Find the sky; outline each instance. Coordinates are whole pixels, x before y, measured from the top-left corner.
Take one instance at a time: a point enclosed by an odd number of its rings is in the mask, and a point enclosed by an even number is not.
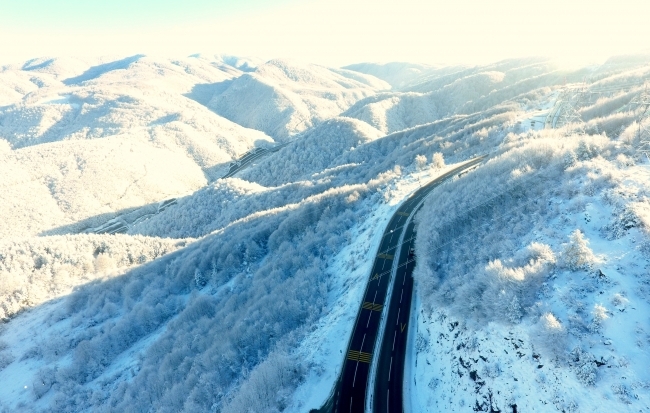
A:
[[[646,22],[650,13],[650,2],[634,0],[550,0],[537,2],[506,0],[481,1],[473,0],[198,0],[0,0],[0,62],[21,61],[36,57],[53,56],[150,55],[185,56],[196,53],[253,56],[265,59],[278,57],[335,66],[365,61],[381,62],[400,61],[439,64],[462,63],[483,63],[520,56],[550,56],[569,66],[602,61],[613,55],[650,52],[650,25]]]

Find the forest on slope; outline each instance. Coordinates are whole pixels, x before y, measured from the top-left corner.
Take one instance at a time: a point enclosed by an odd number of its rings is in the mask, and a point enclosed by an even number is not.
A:
[[[139,56],[95,62],[69,59],[40,59],[0,69],[0,154],[2,158],[0,214],[6,224],[0,233],[0,304],[5,322],[0,329],[0,407],[8,411],[179,411],[258,412],[303,411],[320,406],[336,377],[339,353],[349,332],[378,232],[407,193],[443,171],[442,167],[487,153],[492,161],[444,187],[430,198],[418,219],[417,290],[424,310],[439,306],[448,317],[467,317],[466,334],[482,334],[477,325],[485,321],[537,331],[546,319],[553,328],[584,310],[559,308],[543,287],[557,271],[592,271],[555,262],[567,262],[559,239],[533,242],[530,229],[562,216],[564,201],[572,213],[612,199],[621,215],[604,233],[620,234],[638,227],[638,246],[644,245],[645,200],[641,193],[625,201],[614,196],[625,188],[619,175],[646,162],[637,149],[648,125],[637,102],[650,69],[644,60],[564,73],[544,59],[511,60],[485,66],[453,68],[366,64],[340,69],[286,62],[202,55],[176,60]],[[614,90],[608,94],[583,94],[574,106],[581,121],[546,132],[531,128],[531,119],[567,94],[564,81],[583,81],[585,90]],[[509,218],[536,217],[527,225],[501,219],[494,234],[478,234],[487,246],[475,257],[463,235],[479,220],[489,220],[502,208],[520,208]],[[125,235],[91,234],[82,232],[137,209],[148,208],[156,212],[129,225]],[[254,147],[272,147],[277,140],[287,144],[231,178],[222,179],[230,162]],[[577,371],[568,356],[585,337],[568,329],[563,347],[552,349],[557,359],[554,372]],[[550,182],[560,182],[553,209],[527,202],[546,194]],[[579,382],[605,395],[604,383],[632,391],[644,379],[640,372],[635,386],[602,380]],[[431,354],[425,324],[417,354]],[[454,382],[418,391],[424,400]],[[458,241],[447,251],[439,241],[450,235]],[[149,208],[169,198],[176,200],[165,208]],[[506,389],[495,374],[491,389]],[[468,300],[477,301],[475,306],[456,308]],[[571,200],[583,191],[591,199]],[[494,299],[504,289],[508,300]],[[430,371],[416,372],[431,381]],[[463,276],[476,269],[475,278]]]

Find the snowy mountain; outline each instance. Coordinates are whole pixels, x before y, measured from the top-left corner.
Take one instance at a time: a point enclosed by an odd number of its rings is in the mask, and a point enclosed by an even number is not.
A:
[[[257,67],[255,71],[238,77],[221,93],[217,93],[207,105],[215,112],[241,125],[263,131],[275,139],[284,140],[325,120],[338,115],[360,99],[372,95],[378,91],[391,88],[388,84],[374,77],[343,69],[331,69],[314,65],[307,65],[281,60],[271,60]]]
[[[7,82],[37,74],[42,84],[29,89],[13,89],[24,96],[0,108],[0,134],[13,150],[2,152],[1,208],[10,210],[16,224],[2,228],[3,235],[16,234],[33,235],[101,215],[100,219],[123,210],[194,191],[225,173],[229,162],[253,147],[272,144],[273,140],[262,132],[244,128],[215,114],[196,101],[203,85],[227,80],[243,73],[232,67],[226,71],[220,69],[225,64],[197,58],[166,60],[136,56],[80,69],[79,61],[55,59],[30,61],[20,68],[6,68],[0,75]],[[77,228],[93,226],[93,220]]]
[[[322,123],[306,132],[270,157],[261,161],[257,166],[241,173],[242,178],[268,186],[276,186],[304,178],[309,179],[310,175],[322,172],[332,165],[340,156],[382,136],[381,132],[358,120],[344,117],[336,117]]]
[[[418,82],[402,91],[378,94],[359,101],[343,114],[362,120],[385,133],[398,131],[461,113],[466,114],[477,112],[508,101],[545,86],[557,85],[567,78],[574,80],[579,79],[583,71],[571,72],[559,72],[551,62],[526,59],[506,61],[484,67],[458,70],[447,73],[441,69],[432,72],[426,79],[419,75],[413,76]]]
[[[8,152],[2,156],[1,171],[3,177],[0,210],[12,217],[10,225],[2,226],[2,236],[19,235],[35,235],[61,227],[77,223],[76,232],[98,225],[120,211],[154,202],[198,189],[207,183],[204,173],[192,160],[164,149],[153,147],[141,141],[115,137],[109,137],[98,140],[86,140],[48,143]]]
[[[391,62],[386,64],[370,63],[359,63],[346,66],[343,68],[374,76],[387,82],[396,90],[402,89],[412,84],[417,83],[428,76],[439,75],[454,69],[443,66],[435,66],[402,62]]]
[[[378,253],[383,233],[393,215],[419,187],[475,156],[488,156],[479,166],[435,188],[415,217],[415,296],[408,322],[404,403],[409,411],[644,411],[650,409],[648,259],[650,241],[649,162],[644,152],[650,137],[649,98],[644,85],[650,78],[650,66],[641,58],[617,58],[603,66],[563,72],[544,59],[517,59],[476,67],[432,67],[406,63],[353,65],[340,69],[275,60],[203,55],[174,60],[139,55],[95,60],[52,58],[36,59],[0,70],[0,318],[0,410],[10,412],[145,411],[168,412],[305,412],[326,407],[348,352],[348,342]],[[259,146],[266,148],[252,163],[241,166],[236,160]],[[114,226],[123,234],[90,233]]]

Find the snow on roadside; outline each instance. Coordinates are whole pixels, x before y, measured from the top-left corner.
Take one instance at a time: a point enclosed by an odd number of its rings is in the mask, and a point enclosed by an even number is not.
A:
[[[405,200],[423,184],[432,180],[458,165],[449,165],[444,168],[413,173],[393,181],[384,191],[384,202],[370,207],[371,214],[351,230],[350,244],[331,260],[328,277],[330,278],[328,299],[330,311],[324,316],[314,330],[303,339],[294,356],[304,360],[308,370],[307,378],[294,393],[292,401],[285,411],[298,413],[320,408],[328,398],[338,377],[360,302],[366,286],[366,280],[373,264],[373,258],[381,240],[384,229],[394,213]]]
[[[568,199],[557,197],[550,199],[563,213],[543,224],[544,230],[535,229],[526,238],[549,245],[554,252],[561,254],[572,231],[577,228],[583,232],[596,259],[591,269],[574,271],[556,266],[538,294],[539,318],[526,317],[518,324],[494,321],[478,325],[454,315],[445,308],[434,308],[430,314],[418,299],[415,305],[417,324],[411,370],[415,373],[409,378],[411,413],[434,411],[498,411],[505,412],[550,411],[573,412],[650,412],[650,318],[650,289],[648,285],[647,225],[643,219],[647,210],[646,190],[650,185],[650,172],[647,165],[621,168],[619,184],[605,195],[592,194],[582,189],[576,198]],[[632,223],[621,211],[622,204],[637,209]],[[554,336],[543,329],[544,321],[561,331]]]

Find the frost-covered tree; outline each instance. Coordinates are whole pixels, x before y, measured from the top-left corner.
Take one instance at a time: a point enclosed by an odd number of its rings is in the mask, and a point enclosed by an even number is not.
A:
[[[566,343],[566,329],[558,319],[551,312],[547,312],[541,315],[537,324],[537,333],[540,346],[548,351],[554,357],[558,357],[563,358],[566,353],[565,347]]]
[[[420,154],[415,157],[415,162],[417,170],[420,171],[424,169],[425,169],[426,166],[428,161],[426,157],[426,156]]]
[[[602,328],[602,324],[605,320],[609,318],[607,313],[607,309],[601,304],[595,304],[592,313],[592,321],[589,327],[592,332],[599,332]]]
[[[26,306],[39,304],[47,300],[69,293],[73,288],[117,269],[123,269],[154,260],[186,244],[186,241],[138,236],[114,235],[81,234],[75,235],[29,238],[18,240],[0,240],[0,319],[9,318]]]
[[[518,323],[520,321],[523,314],[522,309],[517,296],[515,295],[506,309],[506,316],[509,321],[514,324]]]
[[[444,167],[445,165],[443,154],[439,152],[437,152],[433,154],[432,159],[432,164],[434,168],[439,169]]]
[[[588,246],[588,241],[580,230],[577,229],[571,233],[569,238],[569,242],[565,247],[562,255],[563,263],[565,266],[573,271],[586,270],[590,269],[592,265],[595,261],[595,257],[592,250]]]
[[[593,354],[583,350],[579,347],[575,347],[569,354],[570,362],[574,367],[576,376],[580,382],[587,386],[592,386],[596,383],[597,377],[597,369],[596,360]]]
[[[208,281],[207,277],[204,276],[203,272],[198,269],[196,269],[194,275],[194,279],[197,287],[200,288],[204,287],[207,283]]]
[[[288,354],[276,352],[271,354],[268,358],[253,371],[230,402],[223,408],[222,413],[275,412],[283,411],[286,406],[288,396],[290,396],[290,389],[295,386],[303,373],[303,366],[296,367]]]
[[[102,272],[109,271],[115,268],[115,263],[112,257],[107,253],[99,253],[95,259],[94,263],[96,272]]]
[[[599,154],[599,149],[597,145],[591,143],[584,140],[580,140],[576,152],[577,159],[582,161],[590,159],[595,157]]]

